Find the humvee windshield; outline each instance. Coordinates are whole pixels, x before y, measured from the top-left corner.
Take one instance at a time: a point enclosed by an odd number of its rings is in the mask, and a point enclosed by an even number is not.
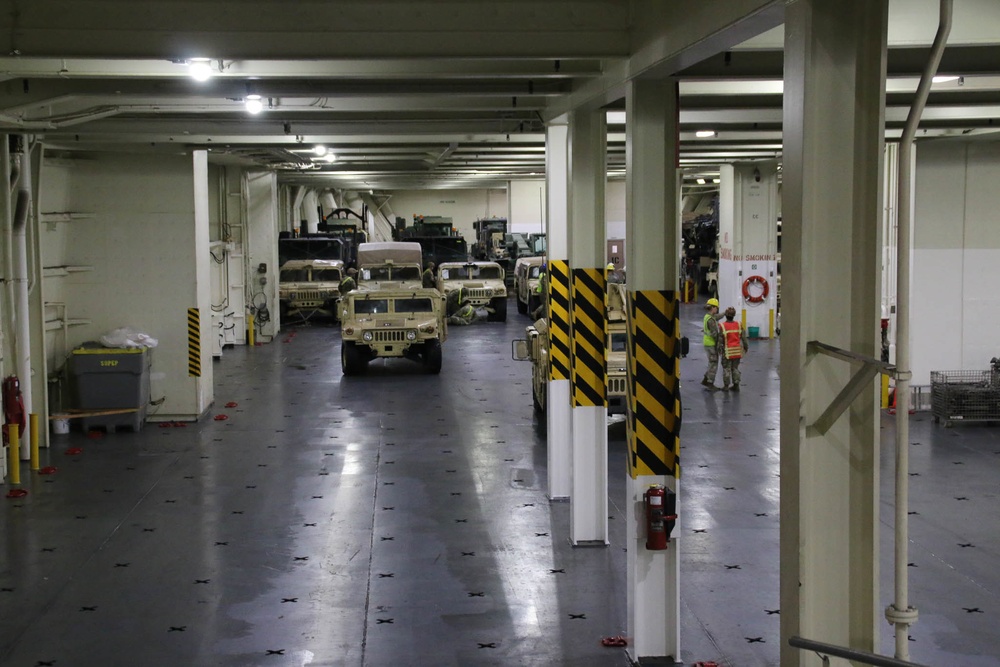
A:
[[[406,266],[402,267],[386,266],[381,266],[362,269],[361,274],[361,279],[365,281],[417,281],[421,279],[421,273],[419,267]]]
[[[618,333],[612,333],[610,337],[611,340],[610,351],[617,352],[622,352],[626,351],[627,337],[627,333],[623,332]]]
[[[534,279],[539,278],[541,268],[540,265],[533,265],[529,267],[529,278]]]
[[[415,298],[381,299],[354,299],[354,314],[384,314],[390,312],[390,306],[395,313],[428,313],[433,312],[433,301],[429,298]]]
[[[433,304],[430,298],[401,298],[393,300],[393,308],[395,313],[412,313],[433,312]]]
[[[314,282],[340,282],[342,278],[341,272],[339,269],[331,268],[320,269],[318,268],[314,268],[312,273]]]
[[[448,280],[479,279],[482,280],[503,280],[502,270],[500,267],[492,266],[480,266],[470,265],[461,267],[452,267],[444,270],[443,279]]]
[[[284,269],[280,271],[280,282],[302,282],[307,280],[307,270],[303,268],[301,269]]]
[[[383,314],[389,312],[389,300],[385,299],[354,299],[354,312],[357,314]]]

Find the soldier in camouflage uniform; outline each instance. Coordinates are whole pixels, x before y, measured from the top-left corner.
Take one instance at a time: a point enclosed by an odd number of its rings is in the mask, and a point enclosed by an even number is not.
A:
[[[705,307],[707,311],[703,320],[703,343],[708,360],[708,366],[701,384],[712,390],[719,389],[714,383],[718,371],[719,361],[719,354],[717,346],[719,335],[719,303],[717,299],[710,297]]]

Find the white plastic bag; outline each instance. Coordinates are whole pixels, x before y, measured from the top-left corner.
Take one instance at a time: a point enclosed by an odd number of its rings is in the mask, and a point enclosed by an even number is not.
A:
[[[158,345],[158,340],[144,333],[138,331],[130,327],[123,327],[114,330],[102,336],[100,340],[105,347],[118,348],[144,347],[153,348]]]

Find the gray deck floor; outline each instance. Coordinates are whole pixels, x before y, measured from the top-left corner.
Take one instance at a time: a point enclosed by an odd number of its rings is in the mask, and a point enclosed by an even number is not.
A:
[[[59,467],[54,476],[23,475],[29,497],[0,503],[0,666],[77,666],[526,665],[609,666],[629,664],[622,650],[601,647],[600,639],[625,632],[624,443],[616,426],[609,446],[611,546],[574,548],[568,544],[569,504],[547,501],[544,432],[532,411],[529,365],[510,360],[510,343],[529,323],[511,307],[508,322],[451,328],[440,376],[426,375],[408,362],[375,362],[364,378],[341,377],[338,330],[320,325],[289,330],[267,347],[227,349],[215,366],[216,403],[201,423],[90,437],[77,431],[55,437],[41,464]],[[693,351],[682,363],[684,386],[682,576],[682,658],[687,665],[703,659],[734,667],[778,664],[778,342],[754,341],[744,365],[744,389],[739,395],[705,392],[697,383],[703,370],[698,306],[683,307]],[[1000,667],[1000,430],[979,424],[944,428],[919,413],[912,422],[911,601],[922,613],[910,636],[913,661],[944,667]],[[883,417],[883,604],[892,598],[891,417]],[[893,642],[886,624],[882,649],[891,654]]]

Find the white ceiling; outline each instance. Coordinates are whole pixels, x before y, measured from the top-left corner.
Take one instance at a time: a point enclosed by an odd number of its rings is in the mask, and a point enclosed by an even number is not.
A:
[[[544,176],[544,123],[580,105],[609,108],[609,170],[613,177],[624,171],[623,83],[628,77],[676,75],[680,81],[681,159],[691,178],[711,176],[719,162],[780,157],[781,148],[782,0],[409,0],[3,0],[0,7],[0,94],[0,131],[38,135],[53,152],[111,150],[178,152],[207,147],[215,160],[280,169],[282,180],[333,188],[396,189],[500,185],[510,179]],[[921,136],[994,132],[1000,122],[1000,1],[955,0],[955,21],[941,70],[964,78],[935,85],[924,116]],[[937,0],[892,0],[890,10],[886,124],[888,138],[898,136],[936,27]],[[213,72],[208,81],[194,81],[188,64],[201,57]],[[245,109],[249,95],[260,95],[264,110],[253,116]],[[330,163],[313,152],[315,144],[326,145],[337,157]],[[695,138],[698,129],[716,130],[716,138]]]

